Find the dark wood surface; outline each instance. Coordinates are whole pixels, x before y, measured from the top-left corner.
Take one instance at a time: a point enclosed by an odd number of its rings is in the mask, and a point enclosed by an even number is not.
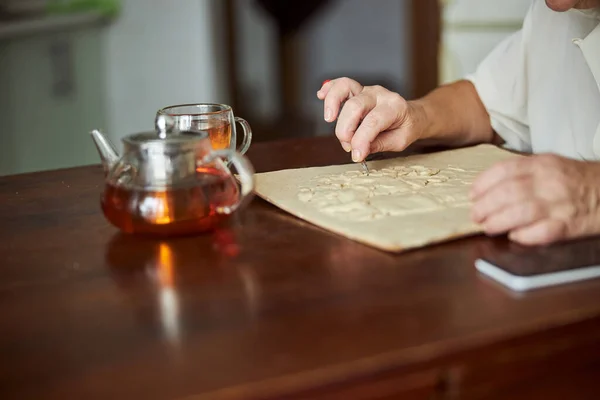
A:
[[[101,168],[94,166],[0,178],[0,399],[393,399],[463,398],[508,399],[598,399],[600,368],[600,281],[590,281],[516,296],[477,274],[472,264],[478,253],[501,248],[504,240],[473,237],[395,256],[346,240],[300,221],[257,199],[228,227],[207,235],[162,241],[121,235],[105,221],[98,206],[103,180]],[[326,138],[256,144],[249,154],[258,171],[349,162],[334,139]]]

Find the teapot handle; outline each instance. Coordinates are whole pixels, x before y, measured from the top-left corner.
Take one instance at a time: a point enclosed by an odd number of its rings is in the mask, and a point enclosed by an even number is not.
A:
[[[210,164],[218,159],[223,159],[229,161],[234,166],[237,171],[241,185],[241,193],[239,201],[233,205],[216,207],[219,214],[230,214],[245,205],[251,198],[255,187],[254,168],[246,157],[233,150],[227,149],[223,149],[221,150],[214,150],[202,159],[201,164]]]

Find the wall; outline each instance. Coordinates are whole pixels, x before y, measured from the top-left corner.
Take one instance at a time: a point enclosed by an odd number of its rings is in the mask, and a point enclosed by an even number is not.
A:
[[[253,6],[254,0],[234,0],[234,14],[236,22],[235,31],[237,65],[236,70],[240,78],[238,90],[245,103],[245,108],[249,110],[255,118],[275,118],[279,111],[280,100],[278,96],[277,80],[278,72],[276,45],[276,26],[273,20],[259,8]]]
[[[0,175],[66,167],[97,162],[96,152],[87,134],[90,128],[105,121],[104,99],[101,95],[104,84],[102,66],[102,51],[101,31],[98,27],[64,33],[55,33],[0,42],[0,122]],[[62,75],[55,73],[55,67],[70,66],[73,73]],[[67,52],[61,56],[51,50],[55,45],[66,46]],[[62,81],[72,85],[70,89],[62,90],[54,86]]]
[[[213,35],[217,28],[219,15],[222,11],[218,0],[124,0],[124,9],[120,18],[107,30],[106,45],[107,96],[106,101],[108,113],[107,129],[113,141],[135,132],[152,129],[155,114],[158,109],[168,105],[195,102],[228,102],[226,84],[223,73],[225,59],[216,56],[222,39]]]
[[[532,0],[444,0],[442,44],[441,51],[440,80],[444,83],[459,79],[474,71],[477,66],[493,48],[505,38],[520,29],[522,22]]]
[[[300,40],[303,46],[300,57],[304,62],[300,69],[301,105],[302,113],[317,124],[315,134],[325,133],[332,128],[323,121],[322,103],[314,96],[324,79],[342,76],[350,76],[372,83],[385,83],[393,89],[406,94],[410,90],[408,53],[410,44],[409,0],[334,0],[307,21],[300,31]],[[254,113],[263,117],[272,117],[277,114],[279,103],[277,84],[276,26],[273,20],[250,0],[236,0],[236,15],[240,29],[236,37],[239,44],[238,55],[238,72],[241,77],[240,88],[246,103],[252,103]]]
[[[375,1],[353,0],[337,0],[314,19],[302,30],[304,47],[303,58],[305,62],[302,68],[302,104],[308,115],[322,115],[322,103],[314,96],[322,82],[326,79],[344,76],[355,78],[366,84],[382,83],[390,89],[408,95],[409,89],[409,53],[410,49],[409,0],[379,0]]]
[[[152,128],[156,110],[169,104],[191,102],[227,102],[227,84],[224,72],[225,52],[222,46],[222,26],[218,22],[223,10],[221,0],[177,0],[176,4],[170,0],[123,0],[124,9],[119,19],[106,26],[92,26],[60,33],[43,33],[30,37],[0,41],[0,162],[0,175],[10,174],[90,164],[100,162],[88,133],[91,129],[98,128],[108,133],[113,142],[120,147],[120,139],[125,135]],[[53,90],[56,79],[50,48],[56,43],[67,43],[71,50],[72,72],[73,90],[66,94],[58,94]]]

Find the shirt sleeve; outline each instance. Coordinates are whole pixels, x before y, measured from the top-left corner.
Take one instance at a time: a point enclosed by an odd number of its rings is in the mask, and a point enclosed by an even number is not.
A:
[[[527,52],[531,14],[531,8],[525,19],[522,29],[508,37],[495,47],[489,55],[480,63],[475,72],[464,78],[474,85],[479,96],[490,116],[491,125],[494,130],[505,142],[506,147],[519,151],[532,152],[530,131],[528,124],[528,113]]]

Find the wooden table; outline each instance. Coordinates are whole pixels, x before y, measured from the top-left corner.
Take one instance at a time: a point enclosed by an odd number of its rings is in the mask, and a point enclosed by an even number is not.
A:
[[[230,227],[208,235],[162,241],[120,235],[105,221],[98,206],[103,177],[100,167],[95,166],[0,178],[0,399],[429,399],[433,398],[490,399],[600,399],[600,280],[592,281],[516,296],[478,275],[472,264],[478,253],[503,245],[503,239],[471,238],[394,256],[338,237],[302,222],[256,198]],[[254,145],[250,155],[258,171],[344,162],[349,158],[332,139],[307,139]]]

